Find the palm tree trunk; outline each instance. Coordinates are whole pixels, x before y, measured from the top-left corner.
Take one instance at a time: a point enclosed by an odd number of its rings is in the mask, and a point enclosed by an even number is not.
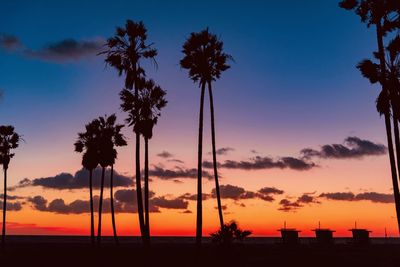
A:
[[[4,186],[3,203],[3,215],[2,232],[2,245],[6,244],[5,243],[6,229],[6,216],[7,204],[6,206],[7,198],[7,168],[4,168]]]
[[[215,131],[214,110],[213,95],[212,91],[211,82],[208,82],[208,89],[210,101],[211,124],[212,146],[213,165],[215,181],[215,186],[219,216],[220,226],[222,230],[224,224],[222,207],[221,202],[219,183],[217,165],[216,150]]]
[[[142,240],[146,245],[147,242],[146,237],[145,222],[144,224],[143,204],[142,194],[141,183],[140,162],[140,134],[139,132],[135,132],[136,138],[136,152],[135,150],[136,156],[135,154],[136,162],[136,187],[137,199],[138,211],[139,223]],[[135,101],[138,101],[138,89],[136,85],[135,88]],[[139,116],[140,115],[136,112],[135,116]]]
[[[116,229],[115,216],[114,206],[113,193],[113,171],[114,173],[113,165],[111,165],[110,183],[110,193],[111,211],[112,224],[114,240],[117,245],[119,244],[119,242]]]
[[[103,193],[104,189],[104,181],[105,171],[105,167],[102,167],[102,175],[101,180],[100,195],[99,204],[98,221],[98,228],[97,243],[100,244],[101,242],[101,231],[102,213]]]
[[[389,110],[384,115],[388,146],[389,158],[390,162],[392,179],[394,195],[398,227],[400,233],[400,195],[398,183],[396,165],[392,137],[391,124]],[[385,52],[384,53],[383,37],[382,26],[380,22],[378,22],[376,31],[377,35],[377,39],[379,54],[380,65],[382,77],[386,77]],[[385,93],[389,96],[389,92],[384,79],[382,82],[382,88]]]
[[[145,137],[145,152],[144,181],[144,196],[145,204],[144,202],[145,212],[145,216],[146,234],[147,242],[150,243],[150,231],[149,212],[149,171],[148,146],[148,139],[149,138]]]
[[[90,199],[90,203],[91,221],[91,243],[94,244],[95,242],[94,222],[94,216],[93,199],[93,180],[92,182],[93,174],[93,169],[89,170],[89,185]]]
[[[197,208],[196,229],[196,244],[200,247],[202,240],[202,152],[203,130],[203,118],[204,102],[205,86],[205,82],[202,82],[201,87],[200,111],[199,114],[199,122],[198,145],[198,169],[197,192]]]
[[[399,133],[398,116],[398,112],[393,107],[393,119],[394,133],[394,137],[396,149],[396,155],[397,165],[397,169],[400,170],[400,138]],[[397,178],[400,180],[400,177]]]

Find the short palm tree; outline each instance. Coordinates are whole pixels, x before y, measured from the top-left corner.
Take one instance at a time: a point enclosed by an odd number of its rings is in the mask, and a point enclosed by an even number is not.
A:
[[[386,59],[384,43],[384,37],[390,32],[399,27],[398,22],[399,17],[398,15],[399,7],[398,0],[384,0],[380,1],[374,0],[342,0],[339,4],[340,7],[345,9],[354,11],[360,18],[362,22],[367,24],[367,27],[374,26],[376,27],[376,34],[378,51],[375,55],[379,61],[379,71],[381,79],[379,80],[382,86],[382,91],[378,98],[378,108],[384,115],[388,146],[389,158],[390,162],[392,179],[395,202],[398,226],[398,230],[400,231],[400,196],[394,151],[391,125],[390,102],[390,89],[387,83],[387,77]]]
[[[142,59],[152,59],[155,63],[154,59],[157,54],[157,50],[152,48],[152,44],[147,44],[147,30],[142,22],[135,22],[131,20],[127,20],[125,27],[118,27],[115,35],[107,40],[107,49],[101,53],[106,55],[106,63],[119,71],[119,75],[125,75],[125,88],[129,90],[133,90],[136,101],[139,96],[139,89],[138,82],[145,74],[144,70],[141,66]],[[143,210],[143,205],[141,185],[140,154],[140,133],[135,130],[136,144],[135,150],[136,168],[136,179],[137,199],[139,223],[142,239],[145,235],[145,226]],[[136,110],[135,116],[138,117],[139,115]]]
[[[221,229],[224,225],[219,185],[218,177],[216,153],[215,128],[214,117],[214,109],[212,89],[212,82],[220,78],[221,73],[231,67],[226,63],[232,59],[231,56],[223,52],[223,42],[218,39],[216,35],[210,33],[208,28],[198,33],[192,33],[183,46],[183,51],[184,56],[180,63],[181,67],[188,70],[189,76],[193,81],[198,83],[201,88],[198,143],[198,170],[197,193],[197,212],[196,235],[196,243],[201,245],[202,229],[202,186],[201,182],[202,178],[202,150],[204,97],[206,85],[208,85],[208,89],[210,100],[212,143],[213,166],[214,172],[220,225]]]
[[[117,157],[117,150],[114,148],[117,146],[123,146],[127,145],[126,141],[124,137],[121,132],[121,130],[124,126],[116,123],[116,115],[112,114],[111,116],[107,117],[108,116],[100,117],[97,119],[99,123],[99,136],[98,140],[99,156],[99,163],[102,168],[102,172],[100,190],[99,207],[98,230],[97,241],[99,245],[101,242],[101,234],[102,214],[103,194],[104,190],[105,170],[108,166],[112,167],[110,180],[111,208],[112,223],[115,242],[118,243],[116,228],[115,223],[114,205],[113,196],[113,166]]]
[[[11,160],[15,154],[11,152],[18,147],[21,139],[20,135],[16,133],[13,126],[0,126],[0,163],[3,167],[4,173],[4,183],[3,206],[3,213],[2,236],[2,244],[5,245],[6,227],[6,221],[7,199],[7,171]]]
[[[99,120],[94,120],[85,126],[86,131],[78,134],[78,140],[74,143],[75,151],[79,153],[83,153],[82,160],[82,166],[89,171],[89,182],[90,204],[90,221],[91,229],[90,227],[91,239],[91,243],[94,244],[95,242],[94,218],[93,195],[93,170],[98,166],[99,160],[98,142],[99,132],[98,133],[99,125]]]
[[[148,144],[153,135],[153,128],[161,114],[161,109],[165,107],[167,103],[165,98],[166,92],[159,86],[155,84],[153,80],[143,80],[141,81],[142,87],[139,94],[139,101],[135,101],[135,98],[131,91],[124,89],[121,93],[122,106],[124,111],[132,111],[139,110],[139,121],[136,121],[133,112],[131,112],[126,121],[130,126],[135,125],[138,131],[143,135],[145,143],[145,155],[144,178],[144,199],[146,237],[150,243],[150,232],[149,209],[149,161],[148,157],[149,151]],[[138,106],[134,106],[137,102]]]

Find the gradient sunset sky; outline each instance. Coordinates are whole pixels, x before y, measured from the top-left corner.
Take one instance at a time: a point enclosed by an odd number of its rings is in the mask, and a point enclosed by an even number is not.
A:
[[[181,1],[57,1],[2,1],[0,12],[0,89],[4,92],[0,104],[0,124],[13,124],[25,140],[17,151],[9,170],[13,211],[8,213],[8,230],[10,234],[89,234],[89,216],[87,211],[88,189],[78,185],[68,188],[63,181],[85,179],[86,171],[81,171],[73,178],[66,173],[74,174],[81,169],[81,155],[74,152],[73,144],[86,123],[100,115],[116,113],[121,123],[126,118],[119,108],[119,94],[124,82],[113,69],[105,66],[103,57],[96,55],[105,39],[113,35],[116,26],[123,26],[127,19],[144,22],[148,29],[149,40],[158,49],[157,70],[150,64],[144,64],[148,75],[167,91],[168,106],[163,111],[150,146],[152,205],[151,223],[153,235],[195,235],[195,201],[191,200],[197,191],[193,173],[197,160],[198,111],[200,90],[179,66],[182,45],[190,33],[207,27],[224,41],[224,50],[234,57],[231,67],[214,85],[217,139],[223,199],[226,220],[236,219],[243,228],[253,230],[254,235],[277,235],[285,220],[289,227],[297,227],[306,237],[321,221],[321,226],[335,229],[338,236],[347,236],[354,223],[371,230],[373,236],[383,236],[385,227],[389,235],[396,236],[397,232],[388,158],[386,153],[384,123],[375,110],[375,101],[379,88],[371,86],[354,67],[358,62],[370,56],[375,47],[374,31],[365,27],[355,15],[338,8],[338,0],[274,1],[205,1],[199,2]],[[131,181],[134,173],[133,134],[131,129],[125,127],[124,132],[129,139],[129,146],[120,149],[116,168],[121,184],[118,188],[120,211],[116,217],[119,234],[138,234],[138,218],[130,201],[134,193]],[[212,195],[213,179],[204,179],[204,235],[214,231],[218,224],[216,201]],[[204,158],[209,161],[211,148],[208,103],[206,95]],[[108,212],[105,216],[104,232],[111,235],[111,222]],[[309,157],[300,151],[310,147],[314,155]],[[328,148],[337,148],[335,156],[325,153]]]

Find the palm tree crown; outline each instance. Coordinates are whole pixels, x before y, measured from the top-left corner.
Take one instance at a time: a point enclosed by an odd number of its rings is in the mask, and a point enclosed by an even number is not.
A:
[[[165,107],[167,103],[165,98],[166,92],[152,80],[145,80],[143,77],[140,81],[140,89],[137,101],[135,101],[135,95],[129,90],[125,89],[121,91],[120,96],[122,101],[121,106],[122,110],[128,113],[128,117],[126,121],[130,126],[134,126],[134,130],[140,132],[145,138],[152,139],[152,130],[158,119],[161,114],[161,109]],[[138,119],[134,114],[139,114]]]
[[[131,20],[127,20],[125,28],[117,27],[115,36],[108,39],[106,45],[108,49],[99,54],[106,54],[106,58],[105,60],[107,64],[117,69],[120,75],[124,74],[126,75],[125,82],[125,88],[132,89],[138,78],[144,74],[144,70],[140,67],[140,59],[145,58],[152,59],[155,63],[154,59],[157,54],[157,50],[152,47],[152,43],[148,44],[146,43],[147,39],[147,30],[142,22],[137,23]]]
[[[13,158],[15,154],[10,152],[12,151],[12,150],[17,148],[19,145],[21,139],[20,135],[16,133],[13,126],[0,126],[0,164],[2,164],[4,169],[8,169],[8,166],[10,162],[11,158]]]
[[[223,52],[223,43],[218,39],[216,35],[210,33],[208,28],[198,33],[191,33],[190,37],[186,41],[183,46],[184,57],[180,62],[181,67],[189,70],[189,77],[195,82],[199,81],[202,83],[210,82],[220,78],[221,73],[231,67],[227,63],[228,60],[232,60],[231,56]]]

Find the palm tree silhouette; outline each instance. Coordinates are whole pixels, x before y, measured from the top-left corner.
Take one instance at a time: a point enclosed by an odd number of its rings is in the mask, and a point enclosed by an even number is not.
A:
[[[106,55],[105,63],[117,69],[119,75],[125,74],[125,88],[129,90],[134,90],[134,94],[136,101],[138,101],[139,93],[138,81],[146,74],[140,64],[142,59],[151,59],[155,62],[154,58],[157,54],[157,50],[152,48],[152,44],[147,44],[147,30],[142,22],[138,23],[128,19],[124,27],[117,27],[115,36],[108,39],[106,45],[108,49],[101,53]],[[137,199],[139,223],[142,238],[145,243],[145,226],[143,210],[143,205],[141,184],[140,155],[140,133],[136,131],[134,127],[136,144],[135,148],[136,170],[136,181]],[[136,110],[134,116],[139,117],[139,115]]]
[[[131,91],[126,89],[120,92],[122,103],[122,107],[124,111],[130,112],[126,122],[131,126],[136,127],[136,131],[140,132],[143,135],[145,143],[145,155],[144,178],[144,194],[145,222],[146,234],[147,242],[150,242],[150,232],[149,209],[149,161],[148,156],[149,152],[149,148],[148,144],[153,135],[153,128],[161,114],[161,109],[165,107],[167,103],[165,99],[166,92],[159,86],[155,84],[153,80],[146,80],[143,78],[140,83],[141,84],[138,101],[135,101],[135,98]],[[135,115],[136,110],[139,110],[139,116],[137,121]]]
[[[205,88],[207,84],[210,100],[211,124],[212,145],[213,167],[215,179],[217,200],[220,225],[221,229],[224,225],[219,185],[217,166],[214,115],[214,108],[211,82],[220,78],[221,73],[231,67],[226,63],[233,57],[223,52],[223,42],[218,39],[216,35],[210,33],[208,28],[198,33],[192,33],[183,46],[183,51],[184,56],[180,63],[181,67],[189,71],[189,76],[194,82],[198,82],[201,89],[199,124],[198,147],[198,170],[197,193],[197,212],[196,235],[196,243],[201,245],[202,229],[202,186],[201,182],[202,178],[202,150],[203,128],[203,118],[204,100]]]
[[[399,94],[400,88],[400,36],[397,36],[392,39],[386,47],[386,54],[389,56],[385,59],[386,73],[386,77],[381,77],[380,65],[369,59],[365,59],[358,64],[357,67],[361,72],[364,77],[369,79],[372,84],[378,83],[386,83],[389,92],[389,96],[382,90],[379,95],[376,102],[377,110],[381,115],[387,113],[392,114],[393,120],[395,145],[396,149],[397,168],[400,170],[400,150],[399,127],[398,122],[400,118],[400,100]]]
[[[7,172],[11,159],[16,155],[10,151],[16,149],[19,145],[21,139],[20,135],[16,133],[13,126],[0,126],[0,164],[2,164],[4,173],[4,183],[3,206],[3,213],[2,236],[2,244],[5,245],[6,227],[6,221],[7,199]]]
[[[400,196],[394,151],[391,125],[390,102],[390,90],[387,83],[387,72],[385,56],[384,38],[387,34],[389,32],[394,30],[397,24],[398,16],[392,16],[393,13],[397,12],[398,4],[397,0],[387,0],[383,1],[369,0],[363,0],[359,1],[355,0],[342,0],[339,4],[340,7],[348,10],[354,10],[356,14],[360,17],[362,22],[366,23],[369,28],[372,24],[376,26],[376,35],[378,48],[378,52],[375,55],[379,61],[379,71],[381,79],[379,80],[382,86],[382,91],[378,97],[377,106],[379,112],[384,115],[388,146],[389,158],[390,162],[392,179],[395,202],[398,226],[398,230],[400,231]],[[359,65],[360,70],[363,65]]]
[[[99,135],[98,131],[99,127],[99,120],[94,120],[89,123],[85,125],[86,132],[78,133],[78,139],[74,144],[76,152],[80,153],[84,152],[82,159],[82,166],[89,171],[89,185],[90,201],[90,205],[91,231],[90,229],[91,237],[91,243],[93,244],[95,243],[94,220],[93,194],[93,170],[97,167],[99,162],[98,139]]]
[[[111,208],[112,223],[115,242],[118,244],[115,222],[114,207],[112,181],[113,177],[113,166],[117,157],[117,151],[114,146],[123,146],[127,145],[126,141],[124,137],[120,131],[125,126],[116,124],[116,116],[117,115],[113,114],[108,117],[106,116],[97,118],[99,127],[98,129],[99,135],[98,141],[99,157],[99,163],[102,168],[102,172],[100,189],[99,208],[98,228],[97,243],[100,244],[101,242],[102,209],[103,199],[104,186],[105,174],[105,170],[108,166],[112,167],[110,180]]]

